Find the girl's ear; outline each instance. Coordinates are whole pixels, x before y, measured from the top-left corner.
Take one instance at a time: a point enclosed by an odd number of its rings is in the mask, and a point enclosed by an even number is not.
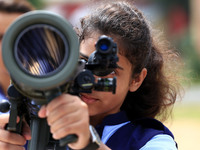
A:
[[[143,68],[141,72],[136,78],[132,79],[132,80],[129,86],[129,91],[131,92],[135,92],[141,85],[146,77],[147,73],[147,69],[145,68]]]

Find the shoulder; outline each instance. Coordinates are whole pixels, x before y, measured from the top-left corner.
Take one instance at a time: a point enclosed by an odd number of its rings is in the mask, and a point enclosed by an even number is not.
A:
[[[138,119],[134,121],[133,122],[134,128],[138,130],[138,132],[141,132],[145,134],[152,135],[150,134],[154,135],[152,137],[155,135],[160,134],[166,134],[172,137],[173,139],[174,137],[174,136],[170,130],[162,123],[159,121],[155,119],[149,118],[141,118],[143,119]],[[146,133],[144,132],[145,130],[146,132]]]
[[[155,136],[145,144],[140,150],[153,150],[151,149],[156,150],[177,150],[176,143],[172,137],[168,135],[164,134],[160,134]]]
[[[163,150],[163,148],[167,149],[169,149],[173,146],[176,150],[176,143],[174,140],[174,136],[172,132],[162,123],[159,121],[155,119],[149,118],[143,118],[141,119],[140,119],[133,121],[133,125],[137,134],[139,139],[140,139],[140,143],[138,144],[138,148],[140,148],[146,145],[147,147],[151,146],[151,142],[153,146],[154,145],[161,146],[157,149],[162,150]],[[162,148],[160,147],[164,147]],[[172,150],[174,150],[173,148]]]
[[[125,125],[119,128],[112,136],[109,140],[107,144],[115,147],[117,142],[118,147],[120,144],[121,146],[126,145],[127,145],[127,148],[125,149],[129,149],[133,150],[137,149],[137,150],[143,147],[149,142],[150,142],[150,145],[148,144],[149,147],[153,141],[160,143],[157,145],[162,145],[161,143],[167,139],[171,139],[167,141],[169,141],[172,145],[175,145],[175,143],[173,139],[174,137],[173,135],[168,128],[163,125],[162,123],[157,120],[149,118],[144,118],[142,119],[136,120]],[[163,136],[159,137],[161,136],[159,135],[165,135]],[[167,138],[163,140],[162,141],[163,138]]]

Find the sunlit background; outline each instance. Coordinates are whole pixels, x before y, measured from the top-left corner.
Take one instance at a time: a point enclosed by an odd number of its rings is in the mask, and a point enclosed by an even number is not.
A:
[[[199,8],[200,4],[200,0],[135,0],[136,4],[144,13],[146,17],[150,20],[152,25],[156,28],[162,31],[167,39],[169,39],[171,43],[181,55],[185,64],[183,74],[186,79],[182,84],[185,90],[184,96],[182,100],[177,102],[174,109],[174,114],[172,118],[168,120],[165,124],[171,129],[174,134],[180,150],[200,149],[200,141],[199,143],[200,135],[200,28],[200,10]],[[38,9],[44,9],[53,11],[62,15],[71,22],[73,26],[78,26],[80,17],[81,17],[88,13],[88,8],[92,6],[92,2],[88,0],[27,0],[30,2]]]

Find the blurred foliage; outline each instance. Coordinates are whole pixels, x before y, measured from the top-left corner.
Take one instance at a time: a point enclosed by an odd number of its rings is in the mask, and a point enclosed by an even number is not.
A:
[[[183,6],[186,11],[189,12],[190,7],[189,2],[188,0],[172,0],[174,1],[168,0],[161,0],[163,1],[159,0],[151,0],[154,2],[159,3],[166,8],[165,11],[171,10],[170,9],[170,8],[176,5],[180,5]]]
[[[44,2],[41,0],[26,0],[28,1],[37,9],[42,9],[44,5]]]
[[[191,80],[193,84],[199,84],[200,82],[200,58],[198,54],[197,55],[197,51],[194,46],[193,41],[189,32],[188,31],[182,39],[181,38],[177,46],[179,47],[181,53],[184,60],[186,66],[185,67],[185,72],[184,72],[187,77]]]
[[[190,1],[186,0],[172,0],[174,1],[165,0],[159,1],[161,0],[153,0],[153,1],[161,4],[164,9],[162,10],[166,12],[164,14],[167,16],[173,9],[174,8],[182,7],[187,15],[188,20],[188,24],[183,34],[179,35],[171,34],[173,35],[168,34],[169,37],[168,37],[181,54],[185,63],[184,75],[193,83],[191,84],[199,84],[200,82],[200,57],[197,53],[197,51],[194,46],[193,39],[192,41],[192,36],[190,32],[190,16],[191,12],[190,7]]]

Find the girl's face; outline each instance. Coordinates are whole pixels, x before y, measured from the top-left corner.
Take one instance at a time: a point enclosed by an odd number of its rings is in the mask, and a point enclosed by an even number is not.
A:
[[[112,94],[112,92],[105,92],[93,91],[89,94],[83,93],[80,94],[83,101],[88,104],[90,117],[91,116],[96,116],[103,117],[109,114],[112,114],[120,111],[120,108],[125,98],[127,93],[129,90],[134,91],[134,90],[131,83],[133,83],[132,79],[131,78],[131,65],[129,61],[123,56],[118,54],[119,60],[117,64],[122,68],[117,68],[114,73],[112,73],[109,75],[104,77],[111,77],[111,78],[115,76],[117,77],[117,83],[116,94]],[[98,39],[100,35],[98,35],[88,38],[81,42],[80,49],[80,53],[84,55],[89,57],[91,53],[95,50],[95,44]]]

